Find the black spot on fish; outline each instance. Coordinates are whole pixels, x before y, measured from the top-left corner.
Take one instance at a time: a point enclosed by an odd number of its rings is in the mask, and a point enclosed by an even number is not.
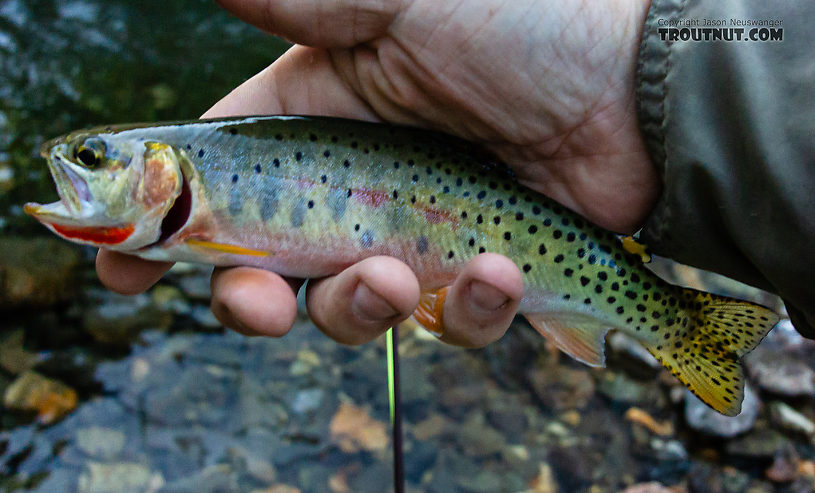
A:
[[[552,235],[554,239],[557,239],[561,238],[562,234],[562,231],[558,229],[557,229],[553,231],[553,235]]]
[[[229,131],[230,134],[233,135],[237,135],[237,129],[233,128],[230,128]]]
[[[417,241],[416,247],[419,254],[423,254],[427,252],[429,245],[428,239],[424,236],[420,236]]]
[[[478,252],[480,253],[478,254],[483,253],[486,251],[484,247],[479,247]]]
[[[303,157],[303,153],[298,151],[295,155],[295,158],[297,162],[301,161]]]
[[[479,214],[476,219],[476,221],[478,224],[482,224],[483,222],[483,216],[480,214]]]
[[[501,208],[503,207],[503,201],[499,199],[498,198],[495,203],[496,208],[500,209]]]
[[[452,259],[454,256],[454,251],[450,250],[452,251],[449,251],[447,257],[449,258],[447,259]]]
[[[435,196],[433,195],[431,195],[429,199],[429,201],[431,204],[435,204],[436,200]]]
[[[516,221],[522,221],[524,218],[524,214],[521,212],[517,212],[515,216]]]
[[[533,206],[532,211],[534,215],[538,215],[542,212],[540,207],[538,206]]]
[[[463,181],[462,178],[457,178],[455,184],[459,187],[463,185]]]
[[[192,147],[191,144],[187,144],[186,147],[187,150],[191,150]]]
[[[360,229],[360,224],[355,224],[354,229],[355,232],[358,232]]]
[[[569,268],[566,268],[564,271],[564,276],[568,277],[572,277],[573,273],[574,273],[573,269]]]
[[[323,153],[324,157],[329,158],[331,154],[329,150],[325,150]]]
[[[237,183],[239,176],[237,174],[233,174],[233,175],[231,179],[232,183]]]
[[[198,157],[201,158],[204,156],[204,151],[203,149],[199,149],[198,153]]]
[[[280,163],[279,159],[275,158],[274,160],[273,158],[273,166],[279,169]]]
[[[509,204],[511,205],[515,205],[517,202],[517,198],[513,196],[511,196],[508,200]]]
[[[314,205],[314,204],[313,200],[309,200],[307,204],[307,208],[310,209],[312,209]]]
[[[544,244],[540,244],[538,250],[540,255],[544,255],[547,251],[547,250]]]
[[[309,136],[309,139],[313,142],[315,142],[317,140],[317,136],[315,134],[311,133]]]
[[[530,225],[529,229],[528,227],[528,233],[531,234],[535,234],[538,230],[537,226],[533,225]]]
[[[300,228],[304,222],[306,211],[305,203],[303,199],[299,199],[295,204],[292,210],[290,221],[292,226],[295,228]]]
[[[623,294],[627,297],[633,300],[637,298],[637,294],[634,292],[630,290],[628,290]]]
[[[470,247],[474,247],[475,243],[475,239],[471,237],[468,242],[468,244]]]
[[[256,164],[254,168],[255,172],[258,174],[260,174],[262,170],[262,168],[260,164]]]
[[[582,286],[585,286],[589,284],[590,280],[588,277],[582,276],[580,278],[580,282]]]
[[[344,160],[343,165],[344,167],[348,168],[350,167],[350,163],[349,160]]]
[[[556,263],[559,263],[563,261],[564,260],[564,256],[562,254],[558,254],[554,259],[555,264]]]
[[[506,241],[510,241],[512,237],[511,232],[508,231],[504,233],[504,238]]]
[[[321,178],[321,183],[326,183],[327,179],[327,176],[326,175],[322,175]]]
[[[412,182],[414,183],[418,182],[419,178],[419,176],[414,174],[412,177]]]
[[[500,216],[496,216],[493,218],[493,222],[497,225],[500,224],[501,220]]]
[[[522,272],[528,273],[531,269],[532,268],[530,264],[524,264],[522,270],[524,271]]]
[[[449,186],[444,186],[443,189],[443,193],[447,194],[451,191],[450,190]]]
[[[485,191],[481,191],[477,194],[477,198],[480,200],[485,198],[486,194],[486,192]]]
[[[584,258],[585,254],[586,253],[584,248],[579,248],[577,252],[578,259],[579,258]]]
[[[571,232],[569,232],[566,237],[567,242],[573,242],[575,239],[575,233]]]

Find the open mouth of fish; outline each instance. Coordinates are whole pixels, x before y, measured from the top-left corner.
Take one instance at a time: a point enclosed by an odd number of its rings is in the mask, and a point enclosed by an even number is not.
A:
[[[136,225],[118,225],[92,226],[95,216],[105,216],[94,201],[87,181],[72,169],[62,150],[58,148],[49,153],[45,150],[41,153],[48,161],[48,165],[57,189],[60,200],[49,204],[26,203],[23,211],[55,229],[60,229],[59,233],[65,233],[64,227],[99,230],[101,235],[106,231],[126,227],[132,228]],[[192,203],[192,194],[187,176],[182,171],[182,185],[180,193],[162,219],[159,237],[155,242],[142,248],[148,248],[164,242],[184,227],[191,215]],[[104,222],[109,224],[109,219],[105,218]]]
[[[33,216],[39,220],[51,223],[66,223],[70,224],[89,219],[94,212],[91,193],[87,183],[71,166],[65,157],[62,149],[57,148],[49,154],[44,149],[41,153],[48,161],[48,166],[57,189],[60,200],[49,204],[29,203],[25,204],[24,211],[28,214]]]

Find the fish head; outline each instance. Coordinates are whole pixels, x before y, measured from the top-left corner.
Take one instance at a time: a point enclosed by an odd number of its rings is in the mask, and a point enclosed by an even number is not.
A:
[[[181,194],[184,180],[180,165],[182,154],[170,145],[141,138],[128,138],[122,134],[81,131],[46,142],[41,149],[41,155],[47,159],[49,169],[55,183],[60,200],[49,204],[27,203],[24,208],[25,212],[34,217],[59,236],[74,242],[123,251],[133,251],[156,242],[162,237],[162,223]]]

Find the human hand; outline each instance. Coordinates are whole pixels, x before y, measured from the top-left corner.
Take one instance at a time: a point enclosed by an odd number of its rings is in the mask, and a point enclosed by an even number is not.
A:
[[[320,114],[435,128],[483,144],[511,166],[522,184],[548,195],[605,228],[620,232],[633,232],[649,212],[659,191],[659,179],[638,131],[634,95],[636,56],[648,1],[571,2],[474,0],[462,3],[431,0],[331,0],[219,0],[224,7],[247,22],[299,44],[213,106],[204,117],[250,114]],[[308,282],[307,305],[311,318],[325,333],[341,343],[361,343],[372,339],[410,315],[418,303],[419,285],[408,266],[393,258],[375,257],[364,260],[337,275]],[[481,254],[468,263],[445,300],[443,341],[464,346],[482,346],[499,338],[509,326],[523,293],[522,277],[513,262],[498,254]],[[282,336],[291,328],[296,314],[295,293],[303,280],[286,279],[267,271],[243,267],[216,270],[212,278],[213,312],[224,324],[244,334]],[[96,260],[100,280],[116,292],[140,292],[156,282],[170,266],[102,250]]]

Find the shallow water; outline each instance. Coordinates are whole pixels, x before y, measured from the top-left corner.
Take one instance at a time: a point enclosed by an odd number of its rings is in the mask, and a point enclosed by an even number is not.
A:
[[[222,329],[208,311],[208,271],[181,264],[158,287],[139,297],[119,297],[101,289],[92,272],[92,252],[54,240],[34,248],[33,236],[43,234],[43,228],[21,214],[21,202],[56,198],[38,149],[43,140],[76,128],[104,123],[195,118],[230,89],[269,64],[287,45],[227,15],[211,1],[1,1],[0,6],[0,279],[20,289],[22,300],[0,295],[0,391],[5,392],[29,370],[77,391],[79,406],[56,424],[38,425],[31,414],[2,407],[0,439],[0,488],[11,491],[191,491],[302,492],[388,491],[392,482],[384,340],[352,349],[325,339],[304,317],[283,340],[247,339]],[[616,336],[609,344],[610,370],[592,370],[550,350],[528,325],[518,320],[503,340],[483,350],[471,351],[442,345],[421,331],[403,330],[401,345],[408,491],[454,492],[531,491],[726,492],[813,491],[815,487],[815,405],[815,349],[784,325],[748,361],[755,397],[743,417],[720,421],[692,398],[637,346]],[[685,283],[773,304],[776,300],[742,286],[668,264],[661,271]],[[50,290],[21,274],[48,265]],[[11,256],[21,248],[10,237],[32,244],[31,256]]]

